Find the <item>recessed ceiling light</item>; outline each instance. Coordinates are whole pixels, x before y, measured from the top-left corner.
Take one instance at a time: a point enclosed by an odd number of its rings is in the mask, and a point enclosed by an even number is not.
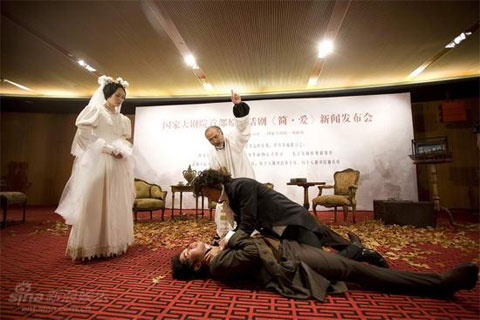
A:
[[[419,74],[424,71],[424,70],[427,66],[427,64],[424,64],[422,65],[413,71],[413,72],[409,74],[408,79],[412,79],[416,77]]]
[[[11,81],[7,79],[2,79],[2,81],[13,85],[21,89],[28,91],[34,91],[29,88],[25,86],[15,82]]]
[[[97,70],[88,64],[83,60],[78,60],[77,63],[88,71],[90,72],[94,72]]]
[[[204,89],[208,91],[213,89],[213,86],[209,83],[206,82],[204,83],[203,84]]]
[[[186,64],[191,67],[194,68],[196,67],[198,70],[198,67],[196,63],[196,60],[194,56],[190,54],[191,55],[186,56],[184,59]]]
[[[439,51],[433,56],[419,67],[409,74],[407,78],[408,80],[412,80],[414,78],[422,72],[428,67],[443,56],[445,54],[451,50],[455,48],[463,41],[468,37],[478,30],[479,26],[480,26],[480,22],[476,22],[472,27],[465,31],[460,34],[451,41],[443,48]]]
[[[445,46],[445,48],[450,49],[455,47],[461,43],[463,41],[469,36],[473,33],[468,31],[467,32],[463,32],[452,40],[450,43]]]
[[[310,86],[313,86],[317,84],[318,80],[318,78],[311,78],[308,80],[308,84],[306,85]]]
[[[333,47],[334,49],[333,42],[334,41],[328,40],[324,40],[319,44],[318,49],[318,58],[324,58],[328,55],[333,52]]]

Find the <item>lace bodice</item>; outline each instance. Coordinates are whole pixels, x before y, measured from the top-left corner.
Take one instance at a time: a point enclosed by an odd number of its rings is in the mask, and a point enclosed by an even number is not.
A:
[[[127,117],[122,114],[118,113],[112,113],[107,109],[101,105],[96,123],[96,127],[93,128],[93,135],[99,138],[104,139],[108,144],[120,138],[129,138],[131,133],[130,132],[130,121]]]
[[[119,113],[112,113],[104,105],[98,105],[96,106],[87,106],[79,115],[76,121],[77,131],[73,142],[71,151],[73,155],[78,156],[83,152],[89,144],[98,140],[99,139],[103,139],[107,145],[120,138],[127,139],[131,137],[131,126],[129,118]]]

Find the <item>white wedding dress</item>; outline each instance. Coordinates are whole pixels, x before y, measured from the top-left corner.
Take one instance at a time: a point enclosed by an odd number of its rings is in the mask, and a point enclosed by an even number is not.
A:
[[[131,137],[131,129],[130,120],[120,113],[112,113],[102,105],[89,105],[79,115],[76,122],[78,128],[72,147],[72,154],[76,157],[74,163],[71,176],[64,190],[56,212],[64,217],[67,223],[72,225],[66,252],[73,259],[88,259],[95,257],[118,255],[124,253],[134,240],[132,209],[135,193],[133,169],[132,146],[126,139]],[[111,152],[122,153],[123,159],[117,159],[112,156]]]

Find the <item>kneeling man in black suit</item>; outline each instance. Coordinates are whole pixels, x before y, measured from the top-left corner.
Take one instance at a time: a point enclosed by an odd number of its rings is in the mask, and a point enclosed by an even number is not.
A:
[[[359,238],[354,233],[348,233],[350,241],[344,238],[327,226],[316,221],[304,207],[292,201],[280,193],[252,179],[242,178],[232,179],[229,175],[210,169],[200,173],[193,183],[195,196],[204,195],[211,201],[220,203],[224,202],[233,212],[237,226],[236,230],[230,231],[221,242],[224,246],[238,229],[249,235],[256,229],[263,235],[278,239],[289,239],[318,248],[329,247],[335,249],[341,255],[349,259],[361,262],[365,262],[388,269],[387,261],[377,252],[362,246]]]

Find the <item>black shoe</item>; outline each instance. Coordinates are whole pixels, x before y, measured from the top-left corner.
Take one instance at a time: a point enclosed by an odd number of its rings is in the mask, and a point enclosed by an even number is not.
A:
[[[389,266],[386,260],[377,252],[371,249],[365,248],[364,247],[360,254],[355,260],[357,261],[364,262],[383,268],[389,268]]]
[[[354,244],[361,246],[361,241],[359,237],[354,233],[350,231],[347,231],[347,235],[348,235],[350,241]]]
[[[446,272],[442,275],[444,279],[443,284],[448,293],[454,294],[453,293],[459,290],[468,290],[472,289],[477,285],[478,277],[479,267],[472,263],[463,263],[450,270]]]

